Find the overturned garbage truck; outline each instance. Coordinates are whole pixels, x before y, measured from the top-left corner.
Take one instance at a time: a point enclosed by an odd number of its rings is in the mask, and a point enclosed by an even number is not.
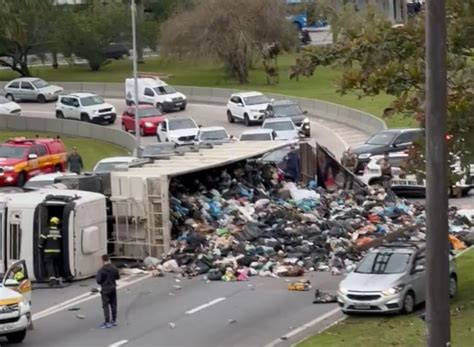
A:
[[[61,251],[62,259],[61,276],[67,280],[86,278],[94,275],[100,262],[100,256],[106,252],[107,243],[106,234],[107,227],[106,200],[104,195],[84,191],[48,189],[31,192],[0,193],[0,273],[4,273],[11,264],[22,259],[26,260],[26,264],[30,271],[30,279],[40,282],[48,280],[46,276],[44,256],[39,247],[40,235],[49,228],[49,221],[53,216],[60,219],[60,229],[62,238]]]

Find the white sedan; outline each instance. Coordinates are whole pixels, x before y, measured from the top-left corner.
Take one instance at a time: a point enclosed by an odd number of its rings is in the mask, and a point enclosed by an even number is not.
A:
[[[299,139],[298,130],[291,119],[286,117],[282,118],[274,118],[266,119],[263,124],[261,128],[272,130],[276,133],[276,140],[286,140],[290,141]]]
[[[0,115],[21,115],[22,110],[20,106],[15,102],[8,99],[2,96],[0,96]]]

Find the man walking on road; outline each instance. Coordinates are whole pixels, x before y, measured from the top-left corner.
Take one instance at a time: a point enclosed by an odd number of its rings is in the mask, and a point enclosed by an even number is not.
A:
[[[117,325],[116,323],[117,313],[117,303],[116,280],[120,279],[119,271],[110,261],[109,257],[107,255],[103,255],[102,258],[103,265],[96,275],[96,279],[97,283],[101,286],[101,295],[103,310],[104,312],[105,322],[99,327],[104,328],[110,328]]]
[[[73,147],[72,153],[69,154],[67,160],[68,170],[73,173],[80,174],[83,168],[83,161],[81,155],[77,152],[77,147]]]

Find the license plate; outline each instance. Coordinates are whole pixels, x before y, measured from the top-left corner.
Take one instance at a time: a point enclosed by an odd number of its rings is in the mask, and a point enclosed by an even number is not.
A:
[[[369,310],[370,309],[370,305],[368,304],[356,304],[354,305],[355,309],[365,310]]]
[[[181,106],[183,104],[180,102],[175,104],[177,106]]]
[[[112,117],[110,116],[104,116],[105,119],[110,119]]]

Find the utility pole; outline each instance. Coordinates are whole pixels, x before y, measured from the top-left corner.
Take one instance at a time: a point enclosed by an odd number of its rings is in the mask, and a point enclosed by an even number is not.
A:
[[[448,212],[447,145],[445,137],[446,133],[447,106],[446,31],[446,19],[445,0],[428,0],[426,4],[426,94],[425,115],[426,119],[427,165],[426,231],[427,237],[426,260],[426,300],[427,346],[432,347],[444,347],[450,345],[450,316],[449,275]]]
[[[138,61],[137,53],[136,30],[136,23],[135,19],[136,15],[136,7],[135,0],[131,0],[131,5],[132,27],[133,61],[133,66],[134,88],[134,96],[133,94],[134,102],[135,128],[136,144],[137,142],[136,156],[141,158],[140,133],[140,121],[138,103],[138,84],[137,59]]]

